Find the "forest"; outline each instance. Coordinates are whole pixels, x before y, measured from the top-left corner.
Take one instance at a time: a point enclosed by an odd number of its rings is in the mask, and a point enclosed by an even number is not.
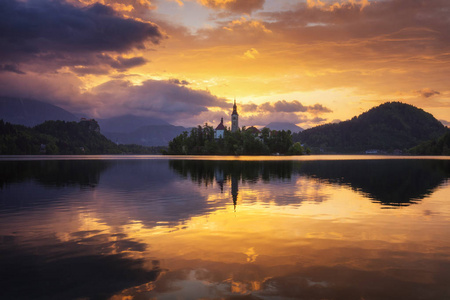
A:
[[[298,133],[293,133],[293,142],[299,141],[312,149],[314,153],[361,153],[367,150],[374,149],[380,150],[388,153],[399,152],[407,153],[409,149],[423,142],[437,138],[445,133],[445,126],[430,114],[414,106],[398,102],[387,102],[349,120],[337,123],[323,125],[311,128]]]
[[[138,145],[118,145],[109,140],[101,134],[98,124],[95,120],[86,120],[78,122],[54,121],[48,121],[33,127],[28,127],[21,125],[16,125],[0,120],[0,155],[31,155],[46,154],[51,155],[114,154],[157,154],[161,152],[162,147],[146,147]]]
[[[445,133],[437,139],[433,139],[422,143],[410,149],[408,153],[415,155],[445,155],[450,156],[450,129],[447,129]]]
[[[233,132],[225,129],[223,138],[214,138],[214,128],[205,124],[203,127],[199,126],[191,129],[190,133],[184,132],[173,139],[169,144],[168,151],[164,154],[177,155],[268,155],[272,154],[297,155],[309,154],[309,149],[304,148],[300,143],[293,143],[291,132],[282,130],[278,131],[272,130],[265,128],[260,132],[248,130],[244,127],[240,130]]]

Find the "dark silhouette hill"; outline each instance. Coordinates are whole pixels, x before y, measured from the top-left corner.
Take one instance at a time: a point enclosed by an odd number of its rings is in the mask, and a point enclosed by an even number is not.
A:
[[[308,129],[293,135],[294,142],[299,141],[317,152],[355,153],[372,149],[386,151],[403,150],[408,149],[428,140],[437,138],[445,133],[445,126],[430,114],[414,106],[398,102],[387,102],[347,121],[334,124],[327,124]]]
[[[264,127],[269,128],[272,130],[276,130],[278,131],[285,130],[285,131],[289,130],[293,133],[299,132],[304,130],[304,129],[292,123],[286,122],[271,122]]]
[[[450,155],[450,129],[447,128],[445,133],[437,139],[430,140],[422,143],[410,149],[409,152],[414,155]]]
[[[14,124],[22,125],[30,127],[35,126],[49,120],[74,121],[78,121],[77,117],[71,113],[57,106],[36,100],[5,97],[0,97],[0,118],[9,123]]]
[[[142,145],[117,145],[108,139],[100,133],[98,123],[94,120],[83,120],[79,122],[53,121],[47,121],[32,128],[21,125],[11,124],[0,119],[0,155],[25,155],[48,154],[63,154],[68,155],[77,154],[122,154],[126,153],[139,154],[151,154],[158,153],[160,149],[140,146]]]

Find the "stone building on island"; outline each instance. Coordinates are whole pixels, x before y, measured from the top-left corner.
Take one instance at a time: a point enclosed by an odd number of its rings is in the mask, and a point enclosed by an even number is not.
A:
[[[224,136],[225,126],[223,124],[223,118],[221,118],[221,122],[220,123],[216,128],[214,134],[215,139],[223,138]]]
[[[231,132],[235,132],[239,130],[238,119],[239,114],[238,116],[237,109],[236,100],[234,100],[233,110],[231,116]],[[225,127],[223,124],[223,118],[221,118],[221,122],[220,123],[216,128],[214,134],[215,139],[223,138],[224,136]]]

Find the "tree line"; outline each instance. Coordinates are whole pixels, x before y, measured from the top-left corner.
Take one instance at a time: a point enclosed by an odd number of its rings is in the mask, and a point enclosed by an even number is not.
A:
[[[296,155],[308,154],[310,149],[305,149],[300,143],[293,143],[291,131],[276,131],[265,128],[260,132],[256,132],[252,130],[248,130],[244,127],[240,130],[233,132],[225,128],[223,137],[215,138],[213,127],[206,124],[202,126],[193,127],[189,133],[186,131],[174,138],[169,144],[166,154],[175,155],[268,155],[273,154]]]
[[[77,122],[55,121],[48,121],[33,127],[11,124],[0,119],[0,155],[35,155],[39,154],[60,155],[105,154],[159,154],[163,147],[146,147],[139,145],[118,145],[114,143],[101,134],[99,128],[98,123],[94,120],[90,120]]]
[[[410,149],[408,153],[415,155],[443,155],[450,156],[450,129],[447,128],[445,133],[437,139],[433,139],[422,143]]]

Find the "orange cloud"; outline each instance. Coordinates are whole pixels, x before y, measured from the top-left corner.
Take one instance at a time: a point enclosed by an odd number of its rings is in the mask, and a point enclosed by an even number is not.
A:
[[[259,56],[259,52],[254,48],[252,48],[248,50],[244,53],[244,57],[247,58],[251,59],[255,59],[258,54]]]
[[[450,72],[450,35],[448,28],[450,3],[446,0],[413,1],[405,0],[363,1],[358,0],[336,1],[318,0],[298,3],[288,9],[275,8],[270,1],[206,0],[188,0],[194,2],[177,9],[178,19],[166,11],[160,14],[154,5],[165,6],[163,1],[111,0],[78,0],[77,12],[82,16],[89,14],[88,23],[95,26],[76,35],[65,34],[63,29],[71,26],[55,26],[51,24],[66,24],[60,13],[47,14],[38,19],[47,20],[38,26],[15,26],[17,20],[3,11],[2,24],[8,24],[2,32],[6,38],[0,38],[0,72],[3,77],[9,75],[19,81],[35,80],[34,75],[52,72],[70,73],[84,83],[76,87],[85,90],[114,78],[127,78],[137,85],[147,80],[167,81],[179,78],[188,82],[191,89],[208,91],[219,98],[231,99],[235,96],[244,103],[254,103],[258,106],[267,102],[273,106],[280,99],[302,99],[302,105],[311,107],[317,102],[333,111],[331,119],[347,119],[385,101],[400,100],[421,107],[444,120],[450,113],[450,101],[447,82]],[[194,27],[189,26],[191,9],[211,14],[206,26],[196,22]],[[217,118],[215,107],[206,110],[186,120],[202,123],[200,118]],[[115,30],[105,35],[101,32],[114,26],[135,26],[140,30]],[[40,29],[39,38],[23,39],[28,28]],[[297,116],[271,112],[276,117],[288,117],[292,120],[303,121]],[[258,11],[254,16],[236,17],[232,15]],[[268,111],[260,113],[260,120],[269,120]],[[242,118],[251,118],[251,111],[243,110]],[[44,11],[46,7],[41,4],[37,11]],[[97,10],[93,12],[92,3],[96,3]],[[128,89],[131,95],[139,89]],[[6,91],[11,85],[2,85]],[[56,2],[50,1],[39,2],[50,4]],[[31,6],[34,2],[28,0],[27,5]],[[68,4],[61,1],[63,8]],[[56,30],[62,34],[53,35]]]
[[[252,12],[256,10],[262,9],[264,4],[265,0],[198,0],[199,3],[209,8],[226,10],[239,13],[246,13],[250,14]]]
[[[256,20],[250,20],[245,17],[241,17],[240,19],[234,20],[230,22],[227,26],[223,27],[225,29],[229,31],[252,31],[257,32],[272,33],[272,31],[266,28],[266,27],[263,22]]]
[[[347,0],[334,2],[330,1],[312,0],[307,0],[307,6],[310,8],[318,8],[327,11],[333,11],[344,8],[351,8],[358,7],[362,11],[365,7],[370,5],[370,2],[367,0]]]

